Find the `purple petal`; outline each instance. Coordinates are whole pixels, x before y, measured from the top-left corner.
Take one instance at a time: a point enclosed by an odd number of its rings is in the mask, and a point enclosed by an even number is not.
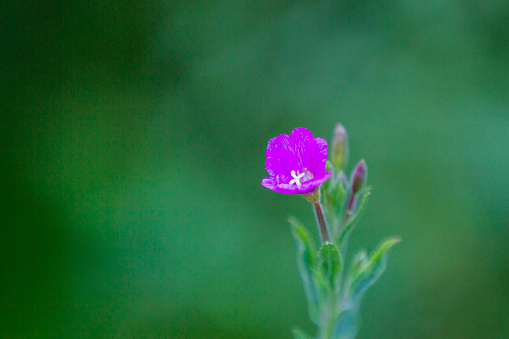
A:
[[[316,145],[313,162],[313,165],[312,165],[310,171],[319,175],[325,171],[327,155],[328,153],[328,146],[326,140],[318,137],[315,140]]]
[[[310,193],[311,192],[317,187],[329,179],[332,174],[332,172],[325,172],[320,176],[315,178],[309,181],[304,182],[301,186],[301,190],[306,191],[306,193]]]
[[[310,170],[311,164],[312,163],[310,157],[315,151],[315,141],[314,137],[310,131],[304,128],[295,128],[290,135],[290,146],[294,153],[304,166]]]
[[[272,178],[274,177],[267,177],[269,178],[264,178],[262,181],[262,185],[267,188],[282,194],[301,194],[306,192],[301,191],[296,185],[282,184],[277,184],[277,182]]]
[[[289,146],[290,144],[290,139],[288,135],[284,134],[277,136],[269,140],[266,151],[266,157],[268,157],[272,155],[272,153],[283,150],[290,150]]]
[[[304,167],[308,169],[314,176],[320,175],[324,172],[325,168],[328,149],[326,140],[319,138],[314,138],[312,133],[308,130],[304,128],[295,128],[290,135],[290,145]]]
[[[315,188],[319,186],[324,182],[329,179],[332,173],[330,172],[325,172],[322,176],[312,179],[314,180],[307,181],[302,184],[300,188],[296,184],[291,185],[286,183],[277,184],[273,177],[264,178],[262,181],[262,185],[267,188],[282,194],[298,194],[309,193],[313,192]]]
[[[314,137],[312,133],[312,132],[305,128],[297,127],[291,132],[289,137],[291,142],[301,141],[307,144],[314,144]]]
[[[269,177],[262,179],[262,186],[266,187],[267,188],[272,190],[277,191],[277,185],[275,181],[274,181]]]
[[[291,170],[298,170],[303,167],[298,161],[297,157],[291,151],[285,150],[272,152],[270,156],[266,158],[265,167],[270,176],[280,176],[285,177],[282,182],[288,182],[292,179],[286,179],[286,178],[291,178]]]

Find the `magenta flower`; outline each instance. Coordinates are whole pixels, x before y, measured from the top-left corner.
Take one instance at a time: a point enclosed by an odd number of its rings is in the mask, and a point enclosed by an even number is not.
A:
[[[326,161],[328,149],[327,142],[321,138],[315,138],[310,131],[304,128],[295,128],[290,134],[290,136],[283,134],[271,139],[267,144],[265,168],[270,176],[263,179],[261,184],[265,187],[274,191],[285,194],[296,194],[311,193],[331,176],[332,172],[325,172]]]

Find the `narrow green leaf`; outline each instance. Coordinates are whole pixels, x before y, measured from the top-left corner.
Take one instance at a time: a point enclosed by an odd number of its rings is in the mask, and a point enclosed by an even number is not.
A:
[[[343,248],[349,236],[357,224],[365,209],[367,205],[368,200],[371,193],[371,188],[367,185],[360,193],[359,199],[360,201],[356,209],[354,215],[350,219],[346,225],[344,229],[340,235],[338,241],[339,248]]]
[[[293,334],[295,339],[312,339],[312,337],[305,333],[302,329],[298,328],[294,328],[292,331]]]
[[[394,237],[386,240],[379,245],[375,251],[370,255],[368,260],[362,260],[362,262],[358,262],[352,266],[353,269],[349,277],[348,286],[348,291],[353,302],[359,302],[366,290],[378,279],[385,269],[388,256],[392,247],[401,241],[401,237]]]
[[[336,286],[340,276],[342,268],[342,264],[339,252],[335,245],[331,243],[325,243],[322,247],[319,253],[318,257],[319,271],[323,275],[324,279],[330,287],[334,290],[335,286]]]
[[[364,250],[360,250],[354,258],[353,258],[351,267],[350,268],[350,275],[353,276],[357,276],[368,264],[369,260],[367,252]]]
[[[355,338],[359,329],[359,311],[362,298],[369,287],[378,279],[385,269],[387,260],[390,250],[393,246],[402,240],[398,237],[393,237],[382,242],[372,253],[369,258],[365,250],[360,251],[353,259],[346,285],[345,298],[342,307],[342,312],[338,315],[334,332],[334,338],[351,339]]]
[[[320,322],[319,308],[320,304],[320,287],[317,285],[315,268],[316,266],[316,250],[313,241],[309,232],[302,223],[292,216],[289,220],[291,225],[292,233],[296,241],[298,249],[297,254],[297,264],[304,287],[308,303],[308,307],[310,318],[314,323],[319,324]]]
[[[370,265],[374,265],[381,260],[385,259],[384,255],[386,255],[391,248],[395,245],[401,242],[401,237],[397,236],[398,237],[393,237],[383,241],[371,255],[370,258]]]

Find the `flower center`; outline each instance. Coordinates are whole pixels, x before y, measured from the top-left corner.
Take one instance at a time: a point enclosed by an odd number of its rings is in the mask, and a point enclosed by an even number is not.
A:
[[[291,174],[293,178],[289,183],[291,185],[296,184],[298,188],[300,188],[302,183],[306,181],[310,180],[314,178],[314,175],[306,168],[305,167],[303,173],[298,173],[301,171],[297,170],[298,171],[291,170]]]
[[[294,179],[291,180],[289,184],[291,185],[295,183],[299,188],[301,187],[301,183],[300,181],[305,175],[305,173],[302,173],[298,174],[299,172],[298,170],[297,173],[293,170],[292,169],[291,174]]]

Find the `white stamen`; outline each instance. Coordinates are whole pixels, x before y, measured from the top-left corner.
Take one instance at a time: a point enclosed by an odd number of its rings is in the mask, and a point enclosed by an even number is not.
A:
[[[297,175],[295,171],[293,170],[292,169],[291,174],[294,179],[290,181],[290,183],[288,184],[293,185],[291,184],[296,183],[297,187],[300,188],[301,186],[300,178],[304,177],[305,173],[302,173]]]

